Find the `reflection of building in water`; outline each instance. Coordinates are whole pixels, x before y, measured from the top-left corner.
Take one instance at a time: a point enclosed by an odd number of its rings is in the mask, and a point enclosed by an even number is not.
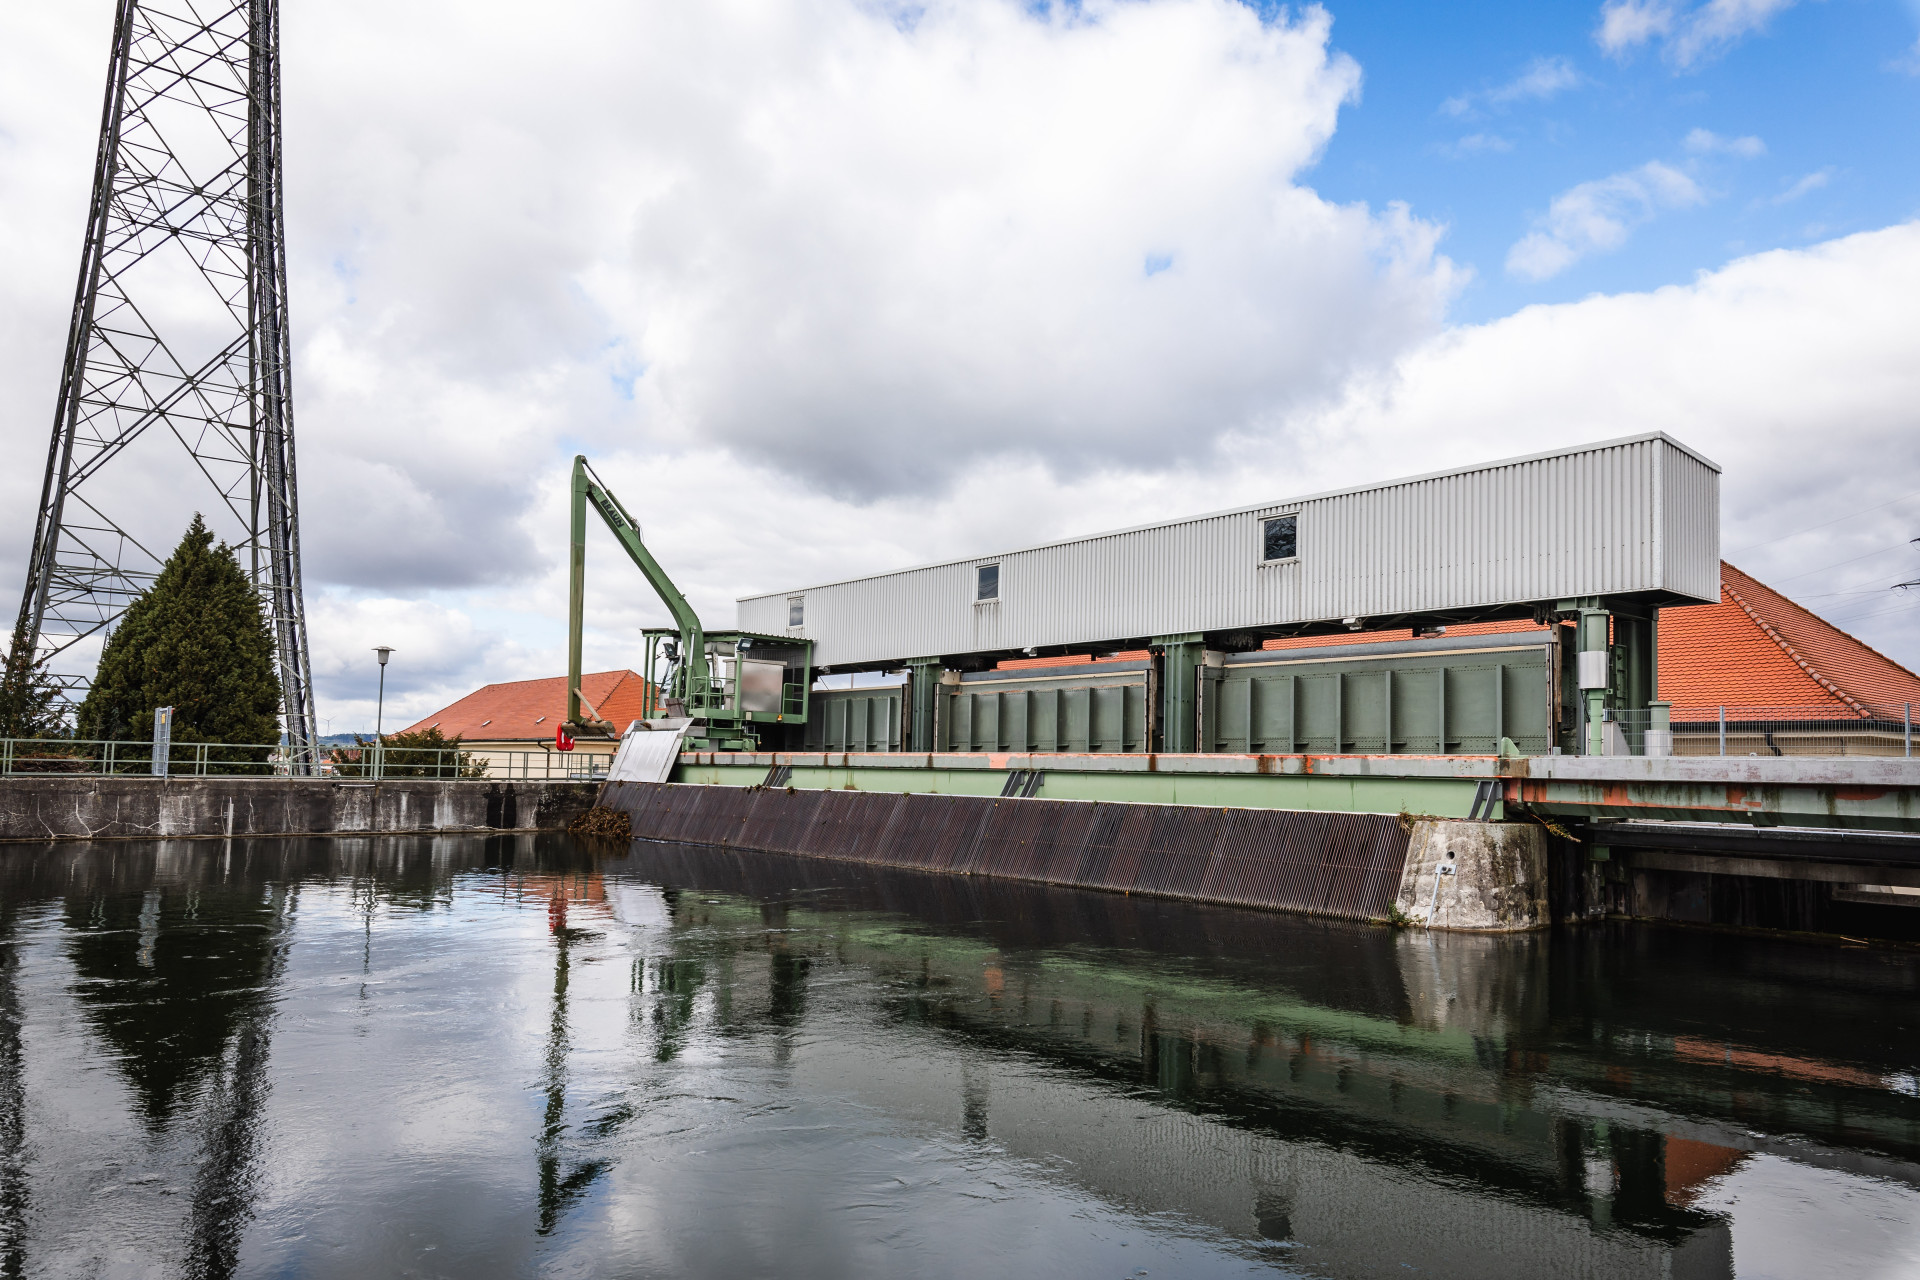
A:
[[[925,1054],[835,1060],[834,1087],[898,1120],[947,1127],[1138,1213],[1183,1215],[1249,1241],[1290,1241],[1293,1262],[1325,1275],[1379,1275],[1415,1258],[1426,1273],[1475,1276],[1552,1274],[1600,1276],[1731,1276],[1730,1224],[1695,1207],[1704,1188],[1756,1151],[1920,1187],[1920,1123],[1897,1081],[1826,1057],[1797,1038],[1795,1004],[1885,1006],[1864,969],[1851,990],[1822,958],[1821,987],[1775,958],[1772,973],[1666,954],[1695,944],[1682,936],[1628,949],[1612,938],[1437,938],[1001,886],[954,886],[902,875],[865,880],[823,911],[786,892],[779,945],[864,972],[851,986],[883,994],[879,1008],[904,1032],[928,1034]],[[704,886],[678,894],[676,954],[700,937],[696,983],[732,984],[716,1005],[774,985],[752,956],[775,935],[754,931],[771,886],[753,882],[749,859],[714,859],[704,877],[678,861],[667,881]],[[1709,1045],[1679,1029],[1699,1027],[1703,1004],[1768,1047]],[[1163,961],[1145,943],[1169,927],[1194,931],[1166,941]],[[848,910],[847,897],[913,914]],[[806,870],[786,868],[792,889],[806,889]],[[759,900],[712,896],[747,889]]]

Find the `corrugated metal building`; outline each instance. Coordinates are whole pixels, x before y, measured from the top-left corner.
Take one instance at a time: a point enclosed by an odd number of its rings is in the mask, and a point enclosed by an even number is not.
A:
[[[811,638],[817,665],[837,670],[897,666],[915,658],[981,656],[1143,642],[1187,634],[1227,650],[1253,648],[1261,638],[1313,630],[1515,616],[1565,601],[1605,599],[1650,611],[1663,605],[1716,600],[1719,595],[1718,466],[1665,434],[1656,433],[1497,462],[739,600],[741,629]]]

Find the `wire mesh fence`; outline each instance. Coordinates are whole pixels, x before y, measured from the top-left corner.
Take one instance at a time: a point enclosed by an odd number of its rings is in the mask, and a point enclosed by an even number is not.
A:
[[[160,747],[149,741],[0,738],[0,776],[128,776],[173,777],[226,776],[331,778],[346,781],[410,778],[453,780],[597,781],[604,778],[612,756],[600,753],[485,749],[396,747],[374,744],[297,749],[285,744],[243,744],[174,742]]]

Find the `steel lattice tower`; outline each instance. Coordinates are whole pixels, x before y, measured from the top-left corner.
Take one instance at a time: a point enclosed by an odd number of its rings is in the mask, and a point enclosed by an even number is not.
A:
[[[301,586],[284,248],[278,0],[118,0],[89,219],[17,637],[46,659],[107,631],[155,576],[167,550],[152,529],[180,529],[195,506],[244,532],[233,544],[251,570],[275,637],[286,732],[300,762],[315,741],[314,707]],[[61,675],[70,704],[88,684],[85,676]],[[197,473],[211,487],[196,499],[183,473]],[[146,544],[129,529],[147,526]]]

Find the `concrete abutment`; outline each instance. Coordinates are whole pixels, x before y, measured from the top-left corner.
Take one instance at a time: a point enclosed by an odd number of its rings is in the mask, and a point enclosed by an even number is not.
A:
[[[388,779],[377,783],[311,779],[224,777],[155,778],[134,776],[31,776],[0,779],[0,842],[148,838],[236,837],[540,830],[560,830],[593,804],[598,784],[585,782]]]

